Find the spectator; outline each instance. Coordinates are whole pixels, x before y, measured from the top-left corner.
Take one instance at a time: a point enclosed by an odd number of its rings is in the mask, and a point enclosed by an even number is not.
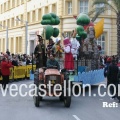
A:
[[[32,59],[31,61],[29,57],[27,57],[26,60],[26,65],[28,65],[32,64]]]
[[[120,61],[119,59],[117,66],[120,68]]]
[[[3,89],[5,89],[7,84],[9,83],[10,69],[8,68],[12,67],[13,67],[13,66],[11,62],[12,61],[10,61],[5,57],[4,57],[1,63],[1,70],[3,81],[2,86],[3,84]]]
[[[108,85],[114,84],[113,85],[117,86],[118,76],[119,69],[117,65],[115,64],[115,60],[112,60],[112,64],[110,66],[109,64],[107,76],[108,78]],[[112,86],[111,85],[110,90],[111,95],[113,95],[114,91],[114,87]],[[112,100],[113,99],[117,96],[112,96]]]
[[[104,71],[104,77],[107,77],[108,68],[112,60],[110,57],[106,59],[108,60],[107,61]]]
[[[10,53],[8,48],[6,52],[9,57],[10,55]]]
[[[17,66],[18,66],[18,64],[17,57],[15,55],[12,61],[12,65]]]

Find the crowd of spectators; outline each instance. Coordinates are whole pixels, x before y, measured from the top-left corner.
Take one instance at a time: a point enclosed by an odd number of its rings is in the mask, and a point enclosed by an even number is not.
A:
[[[11,60],[12,64],[12,65],[16,66],[20,66],[31,65],[32,63],[32,56],[24,54],[11,54],[9,50],[7,50],[6,53],[2,53],[1,51],[0,56],[2,56],[8,58],[10,62]],[[34,62],[36,62],[35,57],[33,60],[33,64],[37,64]]]
[[[117,65],[119,61],[119,60],[117,55],[112,55],[114,56],[100,56],[100,63],[101,67],[104,67],[108,62],[109,61],[114,60]]]

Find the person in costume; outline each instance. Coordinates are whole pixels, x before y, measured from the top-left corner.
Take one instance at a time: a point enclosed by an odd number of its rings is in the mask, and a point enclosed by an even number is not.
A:
[[[55,59],[59,62],[60,66],[60,69],[63,69],[64,68],[63,63],[63,51],[64,51],[62,47],[61,43],[60,39],[61,41],[61,38],[56,38],[56,42],[52,49],[53,49],[55,55]]]
[[[49,44],[47,46],[46,51],[48,55],[49,58],[50,54],[53,54],[54,52],[52,49],[52,48],[55,43],[54,43],[52,38],[49,39]]]
[[[76,61],[77,60],[78,50],[80,46],[80,44],[77,40],[76,37],[76,33],[73,29],[72,35],[70,36],[72,36],[70,40],[71,42],[72,47],[71,45],[71,51],[73,55],[73,57]]]
[[[71,50],[71,46],[72,46],[69,38],[65,38],[63,42],[64,42],[64,46],[65,58],[64,67],[67,71],[71,71],[74,72],[74,61],[73,56]]]
[[[44,46],[42,36],[38,35],[37,34],[39,44],[35,47],[34,54],[36,58],[36,69],[39,68],[44,67],[42,66],[46,66],[46,62],[45,49],[45,44]]]

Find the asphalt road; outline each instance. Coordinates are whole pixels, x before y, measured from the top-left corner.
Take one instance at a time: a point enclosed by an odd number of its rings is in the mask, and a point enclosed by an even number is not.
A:
[[[38,108],[37,109],[34,105],[33,98],[28,96],[24,97],[22,97],[19,95],[16,97],[12,97],[9,95],[9,91],[7,91],[7,96],[5,97],[2,96],[1,89],[0,92],[0,120],[119,120],[120,118],[120,106],[118,103],[118,107],[114,108],[103,108],[103,102],[106,102],[111,103],[116,102],[117,104],[117,100],[111,100],[110,97],[106,96],[102,98],[97,95],[97,87],[93,87],[92,90],[92,94],[96,94],[96,96],[89,97],[87,93],[89,92],[87,91],[86,90],[86,95],[84,98],[82,95],[78,97],[72,97],[72,101],[71,106],[70,108],[65,108],[63,102],[61,102],[60,103],[59,98],[51,97],[53,98],[47,97],[45,97],[41,103],[40,107]],[[28,85],[32,83],[32,81],[27,80],[25,81],[15,82],[18,86],[23,83],[27,84]],[[23,89],[23,92],[28,91],[28,89]],[[102,89],[102,92],[106,90],[104,89]]]

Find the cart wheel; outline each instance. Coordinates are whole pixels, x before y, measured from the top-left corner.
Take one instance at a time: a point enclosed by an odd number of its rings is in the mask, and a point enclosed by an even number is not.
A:
[[[43,97],[39,97],[39,101],[42,101],[43,99]]]
[[[64,101],[64,98],[63,93],[59,98],[60,101]]]
[[[40,103],[39,96],[34,96],[34,101],[35,107],[39,107],[40,105]]]
[[[64,98],[64,103],[65,107],[69,108],[71,104],[71,96],[68,96],[68,92],[69,92],[67,88],[66,92],[66,96]]]

